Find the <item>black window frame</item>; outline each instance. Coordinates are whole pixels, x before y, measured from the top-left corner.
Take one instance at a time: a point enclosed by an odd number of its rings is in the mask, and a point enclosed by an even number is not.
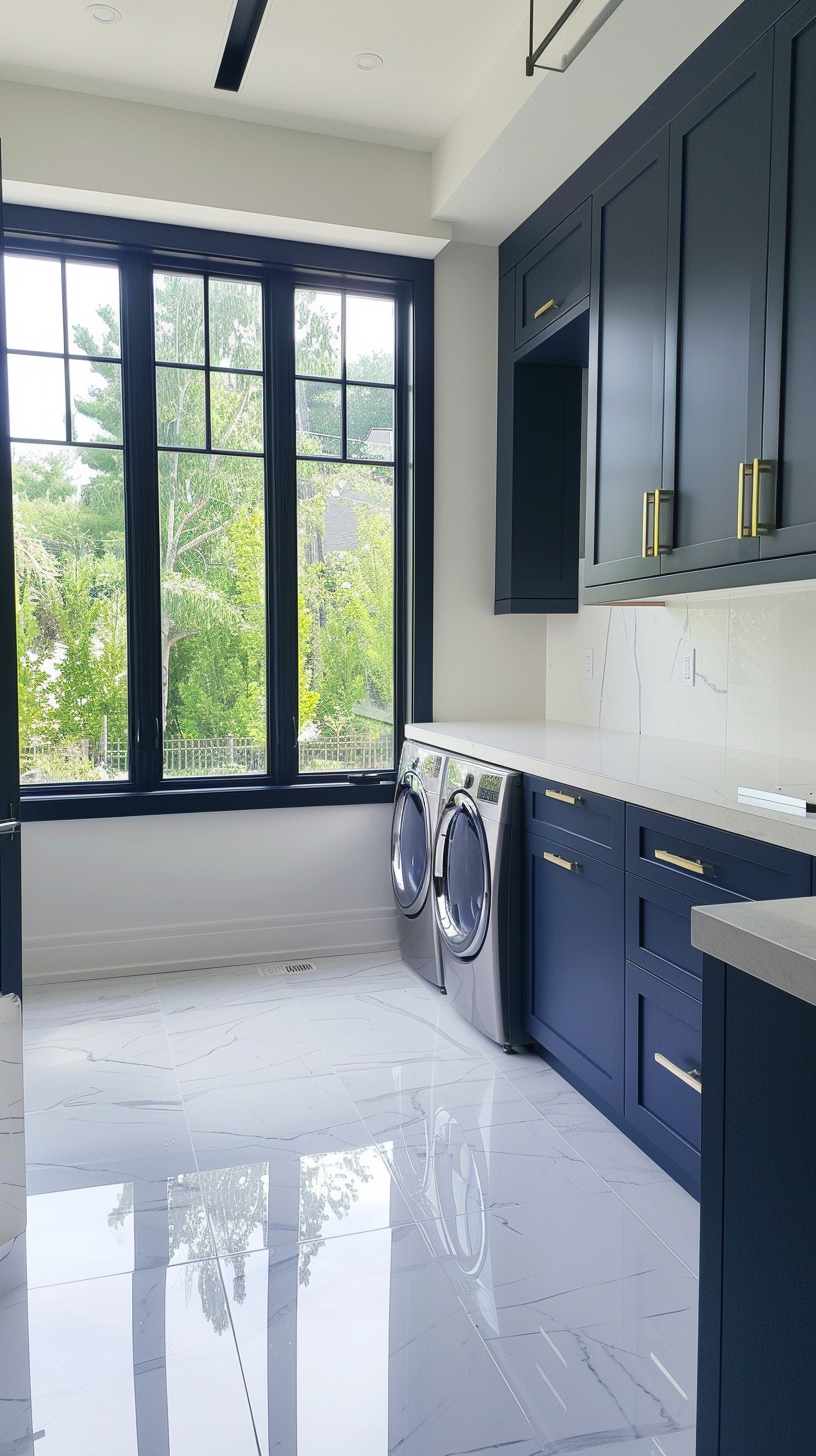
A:
[[[297,588],[294,290],[305,287],[394,297],[396,321],[395,388],[395,502],[394,717],[395,754],[398,758],[406,721],[432,718],[433,508],[433,261],[427,259],[7,204],[4,231],[7,251],[119,264],[121,270],[123,417],[124,452],[133,483],[125,483],[130,781],[21,787],[21,815],[24,821],[297,806],[386,802],[392,798],[396,771],[299,773],[297,742]],[[154,269],[259,280],[263,283],[266,388],[264,414],[267,596],[267,773],[244,778],[162,779],[161,718],[159,503],[152,302]]]

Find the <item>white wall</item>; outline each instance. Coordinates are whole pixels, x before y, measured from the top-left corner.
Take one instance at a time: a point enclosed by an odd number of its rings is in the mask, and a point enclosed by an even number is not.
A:
[[[247,231],[268,235],[433,256],[450,236],[450,227],[431,218],[431,160],[428,153],[45,87],[0,81],[0,135],[2,139],[4,190],[8,200]]]
[[[495,530],[497,330],[497,249],[479,244],[453,242],[436,260],[435,431],[434,718],[524,718],[545,716],[546,617],[493,615]]]
[[[25,982],[238,963],[249,961],[388,949],[397,943],[397,927],[388,869],[390,805],[344,808],[296,808],[26,824],[23,835],[24,978]]]
[[[811,581],[780,586],[665,599],[665,606],[584,606],[576,617],[549,618],[547,656],[547,716],[560,720],[774,754],[783,757],[816,762],[816,586]],[[697,679],[694,688],[682,683],[682,654],[691,648],[696,652]],[[586,650],[594,651],[594,679],[585,679]]]

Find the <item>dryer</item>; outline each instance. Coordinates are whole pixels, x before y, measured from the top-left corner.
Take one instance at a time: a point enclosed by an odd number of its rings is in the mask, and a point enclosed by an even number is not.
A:
[[[397,779],[391,831],[391,875],[394,894],[399,912],[401,951],[405,961],[428,980],[444,990],[444,979],[432,904],[432,854],[445,762],[444,754],[425,745],[406,741],[403,747]]]
[[[451,757],[447,764],[435,842],[433,872],[433,901],[446,989],[458,1011],[479,1030],[508,1051],[525,1041],[522,1030],[521,900],[521,774],[461,757]]]

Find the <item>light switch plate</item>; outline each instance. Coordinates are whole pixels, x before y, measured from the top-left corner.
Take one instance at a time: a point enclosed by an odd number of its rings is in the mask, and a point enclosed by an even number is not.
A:
[[[695,686],[696,674],[696,650],[692,648],[683,652],[682,657],[682,684],[691,687]]]
[[[594,678],[594,649],[588,649],[585,653],[585,677],[588,681]]]

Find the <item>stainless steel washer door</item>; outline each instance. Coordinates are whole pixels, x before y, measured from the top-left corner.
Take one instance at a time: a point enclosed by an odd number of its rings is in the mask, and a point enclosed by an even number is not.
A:
[[[419,914],[425,905],[430,885],[431,871],[431,837],[429,805],[422,781],[412,770],[404,772],[397,786],[392,821],[391,850],[391,876],[395,897],[400,908],[407,917],[414,917]]]
[[[438,926],[447,948],[460,959],[471,959],[479,953],[487,933],[490,910],[490,872],[488,847],[480,813],[474,800],[464,790],[458,790],[449,799],[441,816],[437,832],[434,862],[434,908]]]

